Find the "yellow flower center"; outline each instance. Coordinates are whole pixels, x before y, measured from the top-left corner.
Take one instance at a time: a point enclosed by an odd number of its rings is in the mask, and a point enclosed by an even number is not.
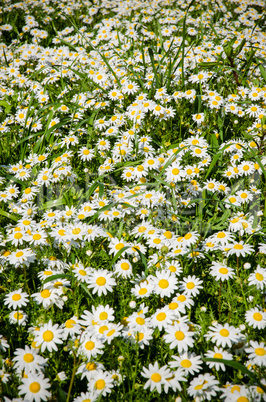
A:
[[[106,283],[106,279],[103,277],[98,277],[96,281],[97,285],[100,286],[104,286]]]
[[[104,321],[105,320],[108,318],[108,314],[105,312],[101,312],[99,316],[100,320]]]
[[[219,353],[215,353],[213,357],[213,358],[222,359],[223,357],[223,355]]]
[[[181,366],[185,368],[187,368],[191,367],[192,364],[190,360],[186,359],[185,359],[181,361]]]
[[[43,334],[43,340],[46,342],[51,342],[53,340],[54,336],[53,332],[49,330],[46,330]]]
[[[176,331],[175,333],[175,337],[178,341],[182,341],[185,337],[185,334],[181,331]]]
[[[262,314],[257,312],[258,313],[254,313],[253,316],[254,320],[258,321],[262,321],[263,317]]]
[[[85,348],[88,350],[93,350],[95,346],[95,343],[92,341],[88,341],[87,343],[86,341]]]
[[[255,351],[256,355],[260,356],[264,356],[266,354],[266,350],[263,348],[256,348]]]
[[[45,299],[46,298],[50,297],[51,293],[48,289],[43,289],[45,290],[41,291],[41,297]]]
[[[256,273],[255,276],[258,281],[263,281],[264,278],[262,274],[258,273]]]
[[[17,301],[21,299],[21,295],[19,294],[15,294],[12,296],[12,300],[15,301]]]
[[[224,337],[228,337],[229,335],[229,331],[226,329],[221,329],[220,331],[220,335]]]
[[[37,382],[32,382],[29,387],[30,392],[35,393],[35,394],[39,392],[41,388],[40,384]]]
[[[27,363],[31,363],[34,359],[34,358],[33,354],[29,353],[27,353],[23,356],[23,360]]]
[[[164,289],[168,288],[169,284],[168,280],[164,279],[161,279],[158,284],[160,288]]]
[[[223,267],[219,269],[219,272],[224,275],[226,275],[228,273],[228,269],[224,267]]]
[[[164,312],[160,312],[162,313],[159,313],[156,317],[157,320],[160,321],[164,321],[166,317],[166,314]]]
[[[161,376],[159,373],[154,373],[151,375],[151,379],[152,381],[158,383],[156,382],[160,382],[162,377]]]
[[[145,320],[141,317],[137,317],[136,319],[136,323],[140,325],[144,325],[145,324]]]
[[[71,319],[67,320],[65,323],[65,327],[68,328],[73,328],[76,323],[75,320]]]
[[[106,383],[105,382],[103,379],[99,379],[101,380],[97,380],[95,383],[95,388],[98,390],[102,390],[105,386]]]

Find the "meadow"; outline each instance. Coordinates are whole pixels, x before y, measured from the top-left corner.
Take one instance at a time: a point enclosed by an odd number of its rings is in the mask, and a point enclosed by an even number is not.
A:
[[[0,396],[3,402],[53,401],[58,402],[160,402],[254,402],[266,401],[266,59],[266,16],[264,0],[149,0],[59,0],[2,0],[0,8]]]

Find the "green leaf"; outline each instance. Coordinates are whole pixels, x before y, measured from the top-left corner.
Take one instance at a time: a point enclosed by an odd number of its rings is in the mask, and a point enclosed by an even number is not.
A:
[[[122,254],[124,251],[131,247],[132,246],[124,246],[123,248],[119,250],[112,260],[110,266],[111,268],[113,265]]]
[[[14,215],[7,212],[1,209],[0,210],[0,215],[4,216],[16,222],[18,221],[18,217],[17,219]]]
[[[260,62],[258,58],[255,58],[256,61],[259,66],[259,67],[261,74],[262,77],[265,81],[266,83],[266,72],[264,67]]]
[[[213,362],[222,363],[235,369],[240,371],[244,374],[248,375],[251,379],[261,387],[264,392],[266,392],[266,386],[261,383],[255,374],[246,368],[245,366],[238,362],[231,360],[220,359],[212,358],[203,358],[203,361],[208,362]]]
[[[45,284],[49,282],[53,281],[57,279],[71,279],[69,280],[76,279],[73,275],[69,274],[65,274],[61,273],[63,274],[58,274],[52,275],[47,278],[43,281],[43,284]]]

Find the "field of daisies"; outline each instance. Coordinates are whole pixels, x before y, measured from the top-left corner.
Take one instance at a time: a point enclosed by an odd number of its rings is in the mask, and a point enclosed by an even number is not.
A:
[[[266,401],[266,53],[266,10],[264,0],[90,0],[2,0],[0,7],[0,345],[0,397],[3,402],[53,401],[58,402],[132,401],[199,402],[204,401],[241,402]]]

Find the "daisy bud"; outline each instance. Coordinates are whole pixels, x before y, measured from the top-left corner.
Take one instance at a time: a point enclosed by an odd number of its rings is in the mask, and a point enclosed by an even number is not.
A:
[[[57,380],[60,381],[65,381],[63,380],[67,379],[67,377],[64,371],[60,372],[59,372],[56,377]]]
[[[254,298],[253,296],[249,296],[248,298],[250,302],[252,302]]]
[[[130,301],[129,303],[129,307],[133,309],[136,307],[136,302],[134,301]]]
[[[167,254],[169,252],[169,248],[166,246],[162,246],[161,249],[162,254]]]
[[[250,263],[246,263],[242,266],[246,269],[250,269],[251,268],[251,264]]]
[[[203,306],[199,309],[203,312],[206,312],[207,310],[208,309],[204,306]]]
[[[120,355],[118,358],[118,362],[123,362],[125,360],[124,356]]]
[[[175,402],[182,402],[182,401],[181,397],[177,397],[175,400]]]
[[[239,327],[241,331],[244,331],[246,328],[247,327],[243,324],[242,323]]]
[[[133,261],[135,264],[138,260],[138,257],[136,256],[134,258],[133,256]]]
[[[92,255],[92,250],[87,250],[86,253],[89,257],[90,256]]]

